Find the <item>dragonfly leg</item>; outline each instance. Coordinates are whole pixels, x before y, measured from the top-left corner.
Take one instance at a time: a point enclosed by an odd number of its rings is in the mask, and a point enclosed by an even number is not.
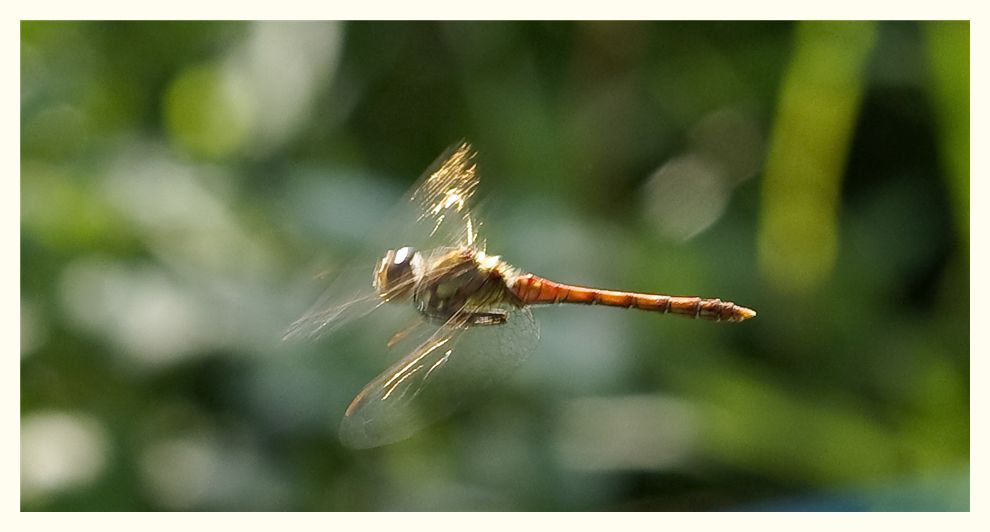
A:
[[[467,314],[467,322],[471,325],[501,325],[507,321],[507,312],[475,312]]]

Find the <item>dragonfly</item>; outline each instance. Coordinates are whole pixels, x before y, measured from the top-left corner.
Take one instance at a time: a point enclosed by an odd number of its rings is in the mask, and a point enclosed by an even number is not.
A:
[[[338,435],[345,445],[357,448],[376,447],[401,440],[457,410],[468,398],[484,397],[494,384],[508,376],[535,349],[540,330],[530,308],[542,305],[573,304],[628,308],[713,321],[738,322],[755,317],[756,311],[718,298],[687,297],[594,288],[556,282],[512,266],[497,255],[489,254],[480,233],[483,223],[475,207],[479,181],[474,150],[466,140],[452,146],[431,165],[399,205],[386,229],[371,243],[351,275],[341,275],[311,309],[289,327],[285,337],[322,337],[385,306],[401,306],[413,316],[412,323],[399,329],[384,344],[399,359],[358,392],[345,411]],[[400,244],[381,255],[380,241]]]

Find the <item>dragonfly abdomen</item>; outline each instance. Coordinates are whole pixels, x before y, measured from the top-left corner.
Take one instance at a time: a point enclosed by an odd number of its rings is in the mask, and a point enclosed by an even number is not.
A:
[[[514,294],[524,304],[552,304],[563,303],[597,305],[637,309],[715,321],[741,321],[755,316],[755,311],[726,301],[696,297],[673,296],[608,290],[569,285],[553,281],[531,274],[517,276],[511,287]]]

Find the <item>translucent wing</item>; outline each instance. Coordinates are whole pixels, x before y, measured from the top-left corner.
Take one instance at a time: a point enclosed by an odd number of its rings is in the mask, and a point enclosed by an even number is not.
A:
[[[307,312],[288,327],[283,337],[284,341],[300,337],[318,337],[329,333],[357,318],[365,316],[385,303],[373,290],[369,279],[359,279],[348,273],[346,281],[339,277],[334,284]]]
[[[492,385],[508,376],[534,349],[539,336],[538,326],[529,309],[502,308],[509,313],[507,321],[501,325],[466,326],[464,313],[456,315],[440,328],[424,322],[414,334],[407,335],[393,346],[393,351],[403,353],[413,346],[411,352],[372,381],[357,395],[347,410],[340,428],[340,439],[348,446],[359,448],[374,447],[404,439],[428,424],[449,415],[465,403],[486,393]]]
[[[473,212],[473,199],[477,191],[478,183],[474,153],[466,141],[450,148],[436,161],[409,198],[419,214],[412,233],[407,236],[412,244],[426,243],[428,247],[420,247],[424,249],[460,244],[476,245],[478,226],[477,213]]]
[[[473,203],[478,184],[473,150],[467,142],[461,142],[451,147],[434,162],[390,213],[384,213],[382,226],[368,237],[366,245],[356,255],[349,267],[343,269],[331,282],[328,289],[310,309],[290,326],[285,335],[286,339],[298,337],[315,337],[327,334],[346,324],[375,310],[383,303],[372,288],[372,278],[374,267],[388,249],[410,246],[420,250],[429,250],[479,244],[477,214],[472,212]]]

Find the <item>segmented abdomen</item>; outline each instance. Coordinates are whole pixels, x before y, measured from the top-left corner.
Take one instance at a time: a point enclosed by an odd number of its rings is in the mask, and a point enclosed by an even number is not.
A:
[[[694,297],[685,297],[606,290],[558,283],[532,274],[524,274],[515,278],[510,288],[522,304],[550,304],[563,303],[599,305],[637,309],[716,321],[741,321],[755,316],[757,312],[727,301]]]

